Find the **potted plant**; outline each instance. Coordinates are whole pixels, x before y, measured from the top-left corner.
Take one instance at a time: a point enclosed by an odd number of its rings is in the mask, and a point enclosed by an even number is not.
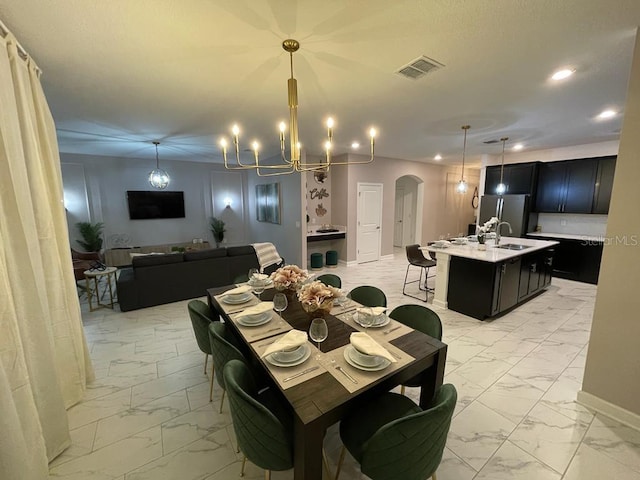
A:
[[[220,243],[224,240],[225,226],[225,222],[220,219],[216,217],[211,217],[210,227],[213,234],[214,239],[216,243],[216,247],[219,247]]]
[[[104,226],[104,224],[100,222],[96,223],[86,222],[78,222],[76,225],[83,239],[76,242],[87,252],[98,252],[101,250],[103,243],[102,233]]]

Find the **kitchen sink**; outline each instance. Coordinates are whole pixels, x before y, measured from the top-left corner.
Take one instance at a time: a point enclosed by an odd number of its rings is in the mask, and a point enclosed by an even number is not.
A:
[[[497,248],[512,250],[523,250],[529,248],[531,248],[531,246],[519,244],[502,244],[504,245],[499,245]]]

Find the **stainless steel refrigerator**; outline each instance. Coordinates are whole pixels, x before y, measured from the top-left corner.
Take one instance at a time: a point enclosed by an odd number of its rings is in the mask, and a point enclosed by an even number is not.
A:
[[[482,225],[492,217],[496,216],[503,221],[508,222],[512,229],[513,233],[509,235],[507,227],[502,227],[501,234],[505,236],[524,237],[526,233],[534,231],[537,221],[537,213],[531,212],[530,195],[484,195],[481,199],[479,225]]]

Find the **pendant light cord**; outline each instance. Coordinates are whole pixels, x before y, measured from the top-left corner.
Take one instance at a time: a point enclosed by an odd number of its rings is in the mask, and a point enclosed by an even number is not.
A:
[[[156,154],[156,169],[159,169],[159,162],[158,147],[159,143],[158,141],[154,141],[155,148]]]
[[[465,125],[461,127],[464,131],[463,149],[462,164],[461,181],[464,181],[464,169],[465,163],[466,147],[467,135],[467,131],[470,127],[470,125]]]
[[[501,138],[502,144],[502,158],[501,162],[500,179],[500,184],[503,184],[503,179],[504,159],[505,145],[506,141],[510,138],[506,137],[502,137],[504,138]]]

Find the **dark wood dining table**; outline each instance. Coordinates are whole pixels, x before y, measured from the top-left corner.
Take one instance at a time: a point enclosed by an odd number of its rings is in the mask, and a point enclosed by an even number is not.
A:
[[[342,419],[346,412],[369,399],[388,391],[420,374],[422,380],[420,406],[426,409],[435,392],[443,383],[447,345],[434,338],[412,329],[410,332],[388,342],[412,356],[414,360],[402,367],[384,375],[353,393],[348,392],[329,372],[325,372],[297,385],[282,390],[263,362],[247,344],[246,352],[259,362],[291,407],[294,419],[294,480],[322,480],[322,448],[326,429]],[[329,330],[328,338],[319,346],[324,353],[349,344],[350,334],[356,330],[338,318],[328,314],[324,316]],[[282,316],[293,328],[303,331],[308,331],[311,320],[294,295]],[[225,323],[237,332],[237,328],[214,297],[234,286],[208,289],[209,306],[225,319]],[[270,301],[277,292],[273,287],[261,293],[261,300]]]

